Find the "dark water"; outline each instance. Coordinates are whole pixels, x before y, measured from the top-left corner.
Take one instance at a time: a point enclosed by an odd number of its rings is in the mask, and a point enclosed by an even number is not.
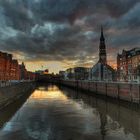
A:
[[[0,132],[0,140],[140,140],[140,112],[127,108],[123,107],[119,105],[104,101],[100,99],[82,94],[70,89],[62,87],[60,88],[54,85],[49,86],[41,86],[35,90],[25,103],[21,106],[25,99],[18,101],[3,111],[0,112],[0,123],[1,127]]]

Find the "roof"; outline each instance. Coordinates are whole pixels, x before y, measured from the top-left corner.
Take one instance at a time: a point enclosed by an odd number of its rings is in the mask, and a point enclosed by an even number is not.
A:
[[[101,63],[97,62],[99,63],[97,63],[93,66],[92,71],[93,73],[97,73],[99,70],[100,65],[101,66],[105,67],[110,71],[115,72],[115,71],[111,66],[107,64],[105,65]]]
[[[124,50],[123,49],[122,54],[118,54],[119,57],[122,57],[124,54],[128,57],[132,57],[138,55],[140,55],[140,48],[134,48],[130,50]]]

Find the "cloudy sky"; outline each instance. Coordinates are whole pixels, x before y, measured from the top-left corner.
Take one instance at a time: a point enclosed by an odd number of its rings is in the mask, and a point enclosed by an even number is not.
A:
[[[98,51],[100,32],[100,28],[103,24],[108,56],[108,63],[112,65],[116,65],[116,57],[117,53],[124,49],[128,49],[140,46],[140,0],[0,0],[0,50],[8,52],[14,54],[14,58],[18,58],[19,62],[24,61],[28,69],[33,71],[38,69],[42,69],[49,68],[52,73],[52,71],[57,72],[61,69],[65,69],[70,67],[79,66],[83,66],[90,67],[96,63],[98,59]]]

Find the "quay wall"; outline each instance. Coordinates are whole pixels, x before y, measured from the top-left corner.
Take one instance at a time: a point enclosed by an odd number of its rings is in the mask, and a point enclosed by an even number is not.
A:
[[[4,87],[0,87],[0,109],[4,108],[5,107],[16,100],[22,96],[24,96],[26,93],[26,95],[33,91],[35,86],[33,85],[36,85],[32,82],[26,82],[22,83],[18,83],[8,86]]]
[[[92,92],[93,92],[93,94],[105,95],[106,96],[118,99],[135,103],[140,103],[140,84],[132,83],[125,83],[109,82],[101,82],[85,81],[74,81],[66,80],[62,80],[61,79],[60,84],[71,87],[87,91]]]

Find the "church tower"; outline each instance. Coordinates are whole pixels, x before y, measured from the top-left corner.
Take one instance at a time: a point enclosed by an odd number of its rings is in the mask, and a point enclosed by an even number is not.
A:
[[[103,27],[101,27],[101,35],[100,39],[99,52],[99,63],[106,65],[107,63],[106,49],[105,40],[103,32]]]

